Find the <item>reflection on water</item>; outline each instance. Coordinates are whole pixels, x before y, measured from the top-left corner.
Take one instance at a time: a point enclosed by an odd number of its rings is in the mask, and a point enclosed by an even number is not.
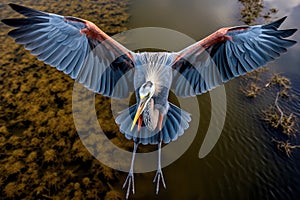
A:
[[[267,91],[253,99],[246,98],[240,90],[243,78],[226,83],[227,99],[228,103],[226,120],[224,129],[219,141],[211,153],[203,159],[198,159],[198,153],[207,129],[210,110],[208,108],[209,96],[205,94],[198,97],[201,113],[199,131],[192,145],[185,154],[174,163],[164,169],[165,177],[167,184],[167,190],[161,190],[158,199],[285,199],[300,199],[300,150],[295,150],[290,159],[282,152],[278,151],[275,144],[271,142],[271,137],[276,137],[286,141],[287,138],[278,131],[273,130],[261,120],[261,111],[274,102],[277,89]],[[198,1],[194,0],[190,1],[177,0],[173,1],[143,0],[137,0],[132,3],[130,12],[131,16],[129,23],[130,28],[149,26],[162,27],[177,30],[198,40],[223,26],[230,26],[242,24],[240,17],[241,2],[246,4],[251,1],[244,1],[239,2],[232,0],[219,1],[215,0]],[[291,93],[299,98],[300,85],[299,72],[300,62],[298,56],[300,51],[298,43],[278,60],[269,64],[271,70],[263,74],[263,80],[270,77],[272,72],[281,72],[292,81]],[[279,9],[277,13],[270,16],[273,18],[288,15],[288,18],[283,27],[299,27],[300,1],[291,1],[291,4],[278,0],[268,0],[262,3],[265,7],[261,9],[261,16],[273,11],[273,7]],[[138,199],[153,198],[154,186],[151,181],[154,173],[149,173],[136,176],[137,192],[135,196]],[[282,99],[279,103],[287,113],[293,112],[300,119],[300,106],[299,99],[295,98],[290,100]],[[258,16],[260,12],[253,12],[256,4],[262,1],[252,1],[248,9]],[[256,18],[248,19],[248,23],[255,23]],[[300,139],[290,138],[295,143],[300,143]],[[293,38],[299,41],[299,31]],[[259,18],[256,22],[262,22],[264,18]]]

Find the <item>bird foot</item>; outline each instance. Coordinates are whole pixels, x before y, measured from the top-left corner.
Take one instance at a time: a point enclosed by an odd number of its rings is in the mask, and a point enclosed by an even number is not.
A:
[[[128,175],[123,185],[123,190],[127,184],[128,186],[127,185],[126,199],[128,199],[130,191],[130,189],[132,190],[132,194],[136,193],[135,192],[134,185],[134,177],[133,172],[130,171],[128,174]]]
[[[165,189],[166,187],[166,185],[164,179],[163,174],[161,169],[158,169],[154,178],[153,183],[157,182],[156,183],[156,193],[157,195],[159,191],[160,181],[161,181]]]

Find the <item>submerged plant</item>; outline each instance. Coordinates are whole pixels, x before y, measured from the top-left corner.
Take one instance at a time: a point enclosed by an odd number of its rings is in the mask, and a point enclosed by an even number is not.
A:
[[[251,82],[246,88],[242,87],[244,88],[241,88],[242,92],[248,97],[252,97],[252,98],[257,96],[261,89],[258,85],[253,82]]]
[[[238,0],[242,5],[242,7],[240,11],[241,17],[241,21],[248,25],[254,24],[255,21],[260,17],[267,21],[270,19],[272,15],[278,12],[278,9],[274,8],[271,8],[266,11],[263,13],[265,7],[264,4],[263,0]]]
[[[111,180],[102,173],[102,165],[94,158],[90,154],[80,142],[74,126],[72,115],[72,94],[73,82],[66,76],[50,68],[45,67],[42,63],[33,59],[29,52],[14,44],[1,32],[0,59],[1,66],[0,75],[0,146],[1,150],[0,157],[0,199],[73,199],[80,196],[84,199],[104,199],[106,193],[113,189],[107,186],[111,182],[116,182],[115,174]],[[126,12],[128,1],[100,0],[95,4],[90,1],[75,1],[71,3],[66,1],[45,1],[41,0],[40,5],[50,12],[57,11],[62,14],[67,13],[72,15],[80,13],[82,17],[88,18],[98,24],[102,24],[102,29],[110,35],[119,32],[126,30],[125,23],[129,16]],[[12,16],[12,12],[3,5],[0,9],[0,18],[2,19],[8,16]],[[99,95],[100,102],[96,105],[109,104],[110,101]],[[80,183],[80,190],[75,192],[73,183]],[[1,31],[6,32],[6,27],[1,26]],[[93,167],[93,161],[98,162],[97,166]],[[28,4],[37,4],[31,0]],[[116,13],[120,13],[113,17],[109,16]]]
[[[262,111],[263,116],[263,120],[269,124],[273,128],[280,131],[284,134],[289,137],[296,137],[296,115],[293,113],[286,114],[286,113],[279,104],[278,102],[280,98],[286,98],[290,97],[289,91],[291,87],[291,81],[287,77],[283,76],[279,73],[274,73],[268,82],[263,86],[258,86],[258,83],[262,84],[260,76],[263,71],[254,71],[248,75],[245,79],[246,82],[252,81],[245,87],[241,87],[241,91],[248,97],[254,98],[263,90],[274,88],[278,91],[275,99],[273,104],[269,106],[269,108]],[[283,143],[279,143],[280,148],[286,147],[284,148],[290,147],[290,142],[289,145],[284,146]],[[287,155],[290,155],[291,148],[289,148]]]
[[[273,138],[272,137],[272,141],[277,143],[277,148],[280,150],[285,152],[288,157],[290,157],[292,152],[292,149],[299,148],[300,148],[300,145],[293,145],[288,141],[280,141]]]
[[[263,2],[262,0],[239,0],[239,2],[241,2],[243,6],[243,7],[240,12],[241,14],[242,21],[246,24],[253,24],[254,21],[259,17],[261,12],[264,7]]]
[[[278,73],[275,73],[267,85],[267,86],[276,85],[285,90],[290,89],[291,87],[291,83],[289,79],[283,76]]]
[[[52,162],[56,160],[56,153],[54,149],[49,149],[45,151],[44,154],[44,161],[47,162]]]
[[[278,92],[273,106],[272,104],[268,109],[263,111],[264,118],[262,119],[265,121],[269,124],[274,128],[276,129],[280,129],[282,132],[288,136],[292,136],[296,137],[296,132],[295,125],[296,125],[295,121],[296,119],[294,114],[292,113],[288,114],[287,116],[283,111],[278,104],[278,100],[280,93]]]
[[[10,198],[14,198],[16,195],[16,182],[10,182],[5,186],[4,190],[6,194],[6,196]]]

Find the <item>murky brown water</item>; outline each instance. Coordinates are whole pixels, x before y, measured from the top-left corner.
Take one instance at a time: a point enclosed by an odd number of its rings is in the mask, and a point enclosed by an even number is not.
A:
[[[52,68],[41,63],[6,36],[8,28],[0,23],[0,62],[1,66],[0,73],[0,183],[1,197],[38,197],[44,199],[92,198],[109,199],[124,198],[126,193],[120,189],[127,174],[106,168],[91,156],[82,145],[76,133],[72,116],[71,104],[73,80]],[[244,82],[240,79],[226,84],[227,99],[228,103],[226,121],[221,137],[211,153],[203,159],[198,159],[198,153],[207,129],[210,111],[207,105],[210,101],[208,94],[199,97],[201,115],[200,128],[194,141],[186,153],[174,163],[163,169],[167,186],[166,190],[162,189],[157,197],[154,193],[155,189],[152,180],[156,173],[135,174],[136,193],[133,199],[300,199],[300,150],[294,150],[290,159],[282,152],[278,151],[275,144],[271,142],[271,136],[287,140],[280,132],[272,129],[261,120],[261,110],[267,108],[274,100],[276,89],[264,93],[253,99],[246,98],[240,91],[240,87]],[[104,31],[111,35],[132,28],[149,26],[170,28],[188,35],[196,40],[200,39],[221,27],[241,24],[240,17],[240,4],[234,0],[214,1],[178,0],[173,1],[143,0],[131,0],[130,5],[123,1],[113,0],[84,1],[31,1],[8,1],[26,5],[50,12],[84,18],[94,22]],[[263,76],[268,78],[273,71],[282,72],[292,81],[292,94],[300,98],[300,62],[298,58],[300,47],[298,43],[277,61],[271,64],[272,69]],[[96,106],[102,127],[115,144],[127,149],[132,147],[117,130],[109,110],[110,100],[97,95]],[[279,11],[275,16],[289,15],[285,27],[299,27],[300,2],[295,0],[287,4],[279,0],[269,0],[264,3],[267,8],[277,7]],[[283,99],[279,104],[288,112],[294,112],[300,120],[300,99],[294,98],[288,101]],[[5,4],[9,2],[4,0],[0,6],[0,18],[16,16]],[[300,143],[299,139],[289,138],[294,144]],[[300,42],[300,36],[298,32],[294,38]]]

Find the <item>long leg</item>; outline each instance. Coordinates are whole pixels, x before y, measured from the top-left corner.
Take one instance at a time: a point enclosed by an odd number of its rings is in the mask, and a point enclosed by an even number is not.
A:
[[[137,150],[138,144],[137,142],[134,142],[134,148],[132,156],[131,164],[129,172],[127,177],[123,185],[123,190],[127,184],[128,185],[127,188],[126,199],[128,199],[130,191],[130,187],[132,190],[133,195],[135,193],[134,182],[133,165],[134,165],[135,155]]]
[[[158,166],[156,174],[154,178],[153,182],[156,182],[156,193],[157,195],[159,191],[160,179],[163,185],[165,189],[166,187],[166,186],[163,175],[161,168],[161,149],[162,139],[161,139],[158,145]]]

